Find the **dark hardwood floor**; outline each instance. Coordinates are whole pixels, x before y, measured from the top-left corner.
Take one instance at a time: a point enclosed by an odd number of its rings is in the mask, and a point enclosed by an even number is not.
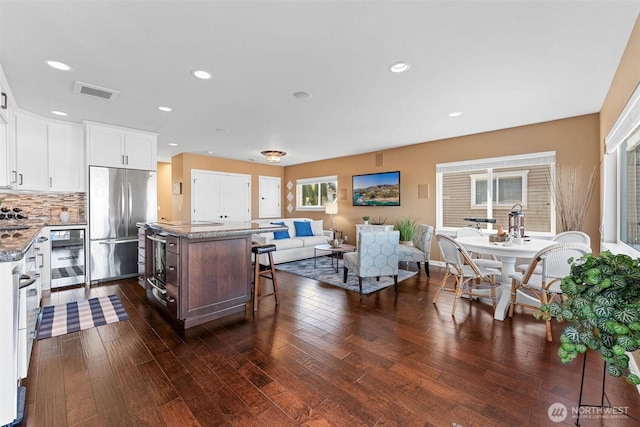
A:
[[[129,320],[35,342],[28,379],[26,415],[22,425],[39,427],[76,426],[372,426],[468,426],[573,425],[571,414],[563,423],[555,424],[547,415],[550,404],[563,403],[570,411],[577,406],[582,359],[563,366],[556,354],[561,325],[555,325],[553,345],[545,341],[545,326],[520,307],[512,320],[494,321],[489,304],[460,302],[455,320],[450,316],[453,294],[442,294],[436,307],[431,301],[442,276],[442,269],[432,266],[430,281],[423,272],[401,283],[398,297],[391,287],[360,300],[358,294],[278,271],[281,304],[277,308],[271,298],[261,300],[259,310],[188,329],[183,337],[174,331],[156,309],[147,303],[143,289],[134,280],[118,281],[93,287],[45,293],[43,305],[117,293],[130,316]],[[636,419],[640,418],[640,394],[623,380],[606,377],[606,393],[611,405],[625,410]],[[602,363],[593,353],[587,362],[585,403],[599,403]],[[605,418],[584,413],[581,425],[631,426],[640,424],[631,418]]]

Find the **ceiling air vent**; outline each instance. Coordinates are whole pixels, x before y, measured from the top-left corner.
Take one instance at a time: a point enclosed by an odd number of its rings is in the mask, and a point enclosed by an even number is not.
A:
[[[103,99],[109,101],[114,101],[118,96],[120,92],[113,90],[77,81],[74,84],[74,93],[78,93]]]

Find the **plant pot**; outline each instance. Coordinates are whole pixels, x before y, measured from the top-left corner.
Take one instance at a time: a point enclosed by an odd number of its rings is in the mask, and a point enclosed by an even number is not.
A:
[[[69,221],[70,219],[70,212],[66,211],[62,211],[59,216],[60,220],[64,222]]]
[[[368,225],[369,221],[367,220],[365,220],[364,223],[364,225]]]
[[[399,243],[403,245],[409,246],[413,246],[413,241],[411,240],[407,240],[409,241],[400,241]]]

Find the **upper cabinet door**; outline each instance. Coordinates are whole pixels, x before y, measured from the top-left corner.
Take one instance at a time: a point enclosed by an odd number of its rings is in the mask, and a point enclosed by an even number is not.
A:
[[[16,114],[17,170],[17,185],[14,187],[19,190],[34,190],[45,191],[48,189],[47,134],[47,124],[45,120],[24,114]]]
[[[49,168],[49,189],[52,191],[66,191],[81,192],[85,191],[83,130],[79,125],[71,124],[56,124],[48,124],[48,146],[49,154],[48,158]]]
[[[93,165],[125,168],[125,143],[124,134],[121,130],[105,127],[101,127],[87,126],[87,138],[88,164]]]
[[[157,166],[157,136],[145,133],[125,132],[125,153],[126,167],[131,169],[150,170],[156,170]]]
[[[157,167],[157,135],[152,133],[113,126],[89,123],[86,128],[88,164],[91,165],[155,171]]]

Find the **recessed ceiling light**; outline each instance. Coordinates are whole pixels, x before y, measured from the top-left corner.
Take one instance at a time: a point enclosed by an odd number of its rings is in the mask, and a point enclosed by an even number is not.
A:
[[[453,112],[452,112],[447,115],[450,117],[457,117],[462,115],[464,113],[457,111]]]
[[[45,63],[46,64],[51,67],[59,70],[66,71],[71,71],[72,67],[64,63],[58,61],[50,60],[46,60]]]
[[[165,106],[162,106],[158,107],[158,109],[164,112],[171,112],[172,110],[172,108]]]
[[[205,70],[203,70],[197,69],[192,71],[192,74],[197,78],[205,80],[210,79],[214,76],[209,72]]]
[[[174,147],[179,145],[176,143],[168,143],[169,146],[174,146]]]
[[[307,99],[313,96],[312,95],[312,94],[308,92],[303,91],[293,92],[293,96],[298,99]]]
[[[393,64],[388,67],[389,71],[393,72],[394,73],[401,73],[406,71],[410,69],[410,64],[407,62],[398,62]]]
[[[228,129],[224,128],[217,128],[215,131],[218,133],[225,133],[229,131]]]
[[[67,116],[68,114],[64,112],[55,110],[52,110],[51,113],[55,115],[62,116]]]
[[[209,154],[213,154],[213,151],[210,150],[205,153]]]

